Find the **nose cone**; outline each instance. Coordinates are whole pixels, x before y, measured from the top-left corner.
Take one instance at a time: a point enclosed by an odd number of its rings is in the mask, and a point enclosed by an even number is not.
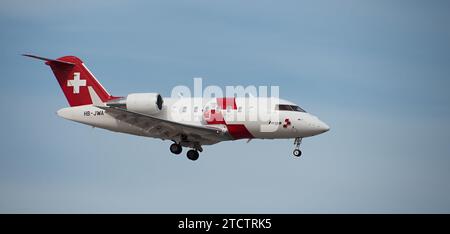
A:
[[[330,128],[327,124],[320,120],[316,117],[313,117],[313,118],[310,123],[310,127],[312,135],[316,135],[321,134],[330,130]]]
[[[307,113],[302,115],[301,115],[296,123],[297,123],[296,128],[296,135],[297,133],[299,137],[308,137],[318,135],[326,132],[330,130],[330,127],[326,123],[322,121],[317,117],[313,115]]]
[[[321,134],[322,133],[326,132],[330,130],[330,128],[327,124],[322,121],[319,120],[318,123],[319,121],[318,126],[318,130]]]

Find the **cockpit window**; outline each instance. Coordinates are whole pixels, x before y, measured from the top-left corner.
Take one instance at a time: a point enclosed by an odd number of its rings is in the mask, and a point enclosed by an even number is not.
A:
[[[303,112],[307,112],[298,106],[292,105],[279,104],[281,105],[276,105],[276,110],[283,111],[292,111]]]
[[[292,109],[290,105],[277,105],[276,108],[276,110],[285,111],[292,111]]]
[[[298,106],[291,106],[294,111],[303,112],[307,112],[305,110]]]

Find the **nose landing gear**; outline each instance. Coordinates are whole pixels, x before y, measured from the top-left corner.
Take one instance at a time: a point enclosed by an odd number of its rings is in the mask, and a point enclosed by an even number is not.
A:
[[[299,149],[302,141],[302,138],[298,137],[296,137],[294,142],[295,148],[293,152],[293,155],[296,157],[300,157],[302,154],[301,150]]]

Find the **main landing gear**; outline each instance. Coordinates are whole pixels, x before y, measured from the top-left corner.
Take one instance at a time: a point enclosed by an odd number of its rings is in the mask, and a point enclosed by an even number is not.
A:
[[[201,147],[199,148],[193,149],[188,151],[186,155],[187,155],[187,158],[193,161],[197,160],[199,157],[199,149],[201,152]],[[177,143],[173,143],[170,147],[170,150],[173,154],[178,155],[182,152],[182,147],[181,145]]]
[[[197,160],[199,157],[199,152],[196,150],[189,150],[187,153],[187,158],[193,161]]]
[[[170,151],[174,154],[179,155],[182,151],[182,146],[180,144],[174,143],[170,146]]]
[[[302,138],[298,137],[296,137],[294,142],[295,148],[293,152],[293,155],[296,157],[300,157],[302,154],[301,150],[299,149],[302,141]]]

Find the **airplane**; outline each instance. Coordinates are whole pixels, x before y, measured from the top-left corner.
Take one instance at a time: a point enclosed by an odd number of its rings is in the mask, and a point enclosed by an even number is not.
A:
[[[294,145],[293,156],[301,157],[300,145],[303,138],[314,136],[328,131],[330,127],[314,115],[310,114],[294,103],[283,99],[271,97],[230,97],[214,98],[192,97],[163,97],[158,93],[132,93],[125,96],[112,96],[100,83],[85,65],[82,60],[74,56],[66,56],[55,59],[51,59],[23,53],[24,56],[45,61],[46,65],[50,66],[70,106],[57,111],[57,115],[65,119],[116,132],[173,141],[169,148],[174,155],[179,155],[185,147],[189,149],[186,154],[188,159],[195,161],[199,158],[199,152],[203,152],[203,146],[215,144],[224,141],[231,141],[243,139],[294,139]],[[259,107],[265,109],[265,118],[250,118],[262,113],[257,111]],[[255,108],[255,101],[266,101],[270,104]],[[245,118],[235,118],[242,114]],[[185,116],[194,116],[191,120]],[[270,129],[265,131],[263,127]]]

